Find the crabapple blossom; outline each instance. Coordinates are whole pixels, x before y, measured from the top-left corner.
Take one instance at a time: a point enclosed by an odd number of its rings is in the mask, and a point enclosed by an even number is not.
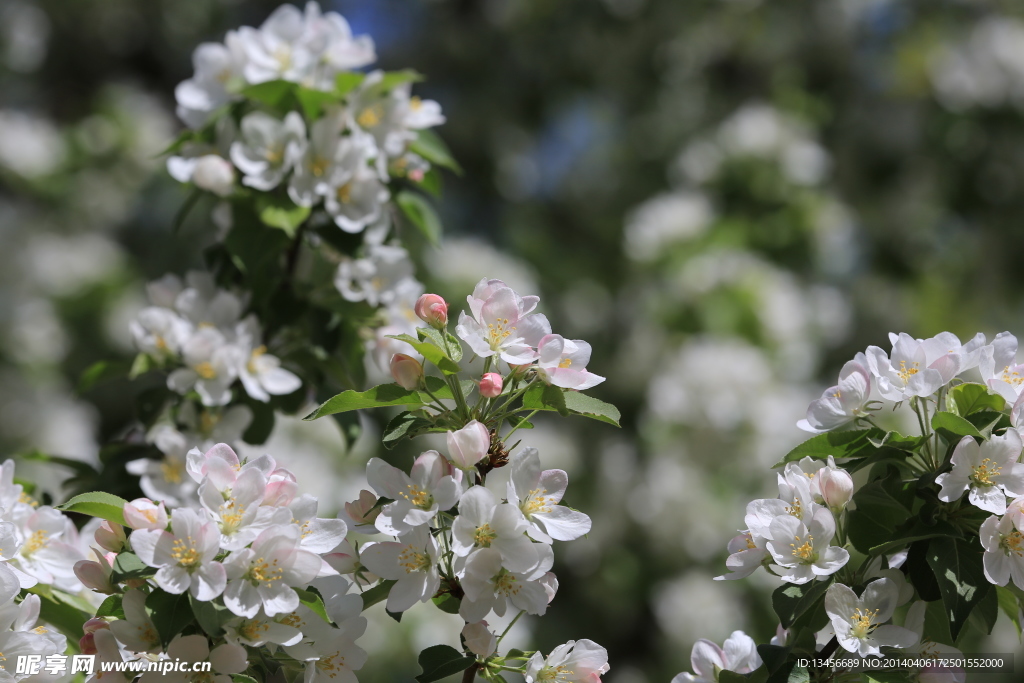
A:
[[[419,525],[406,534],[397,542],[384,542],[368,544],[360,551],[360,560],[371,572],[387,580],[396,580],[389,593],[386,607],[389,612],[403,612],[419,602],[425,602],[433,597],[440,586],[440,579],[437,568],[438,552],[437,542],[425,527]]]
[[[289,112],[282,121],[264,112],[254,111],[243,117],[240,124],[240,139],[231,144],[230,153],[231,160],[243,175],[242,183],[257,190],[268,191],[278,186],[286,174],[303,154],[306,144],[306,129],[301,115],[296,112]]]
[[[114,553],[103,554],[95,550],[93,550],[96,561],[88,560],[80,560],[74,564],[73,571],[80,582],[88,589],[105,594],[113,594],[119,591],[111,581],[112,569],[112,564],[116,556]]]
[[[419,297],[414,307],[415,313],[420,319],[436,329],[442,329],[447,325],[448,317],[448,307],[447,303],[443,298],[436,294],[426,293]]]
[[[153,306],[142,309],[129,325],[134,344],[140,352],[145,353],[158,360],[177,359],[184,345],[193,332],[192,324],[167,308]]]
[[[479,657],[486,658],[495,653],[497,646],[497,639],[495,634],[490,630],[486,621],[480,621],[475,623],[467,623],[464,627],[461,633],[462,638],[465,642],[468,649]]]
[[[144,458],[130,461],[126,464],[127,471],[140,477],[139,485],[148,498],[159,500],[169,506],[183,505],[195,498],[198,486],[186,474],[188,443],[185,436],[169,425],[159,425],[149,434],[149,439],[165,456],[160,460]]]
[[[830,511],[818,507],[807,525],[795,517],[788,515],[777,516],[768,527],[771,536],[766,545],[776,563],[771,568],[786,581],[799,584],[806,583],[818,576],[827,576],[836,572],[849,561],[849,552],[843,548],[829,545],[835,533],[835,522]]]
[[[212,649],[205,635],[178,635],[168,644],[166,652],[167,656],[174,660],[197,663],[207,661],[211,662],[212,674],[205,674],[215,683],[232,683],[231,674],[243,673],[248,665],[246,651],[241,645],[225,643]],[[152,683],[163,680],[173,683],[190,683],[192,679],[191,667],[187,667],[185,671],[149,671],[141,676],[140,683]]]
[[[226,550],[237,550],[249,544],[266,524],[270,523],[275,509],[270,507],[264,508],[260,506],[266,489],[266,478],[257,468],[242,469],[236,477],[226,481],[212,476],[203,481],[199,489],[201,504],[221,532],[220,547]]]
[[[339,228],[348,233],[358,233],[381,220],[384,215],[384,206],[390,197],[390,192],[380,179],[377,173],[365,166],[358,165],[347,181],[338,184],[333,191],[325,195],[324,207]]]
[[[897,605],[899,591],[895,583],[888,579],[882,578],[869,583],[860,596],[845,584],[835,583],[826,590],[825,607],[840,646],[863,657],[880,654],[880,647],[885,646],[906,648],[918,643],[919,635],[906,628],[887,624]]]
[[[182,359],[186,367],[177,369],[168,374],[167,383],[169,388],[183,395],[195,388],[204,406],[224,406],[231,400],[230,386],[238,376],[237,368],[242,361],[242,351],[235,346],[228,344],[223,334],[214,327],[202,327],[185,343],[182,352]]]
[[[824,467],[818,472],[817,483],[822,498],[825,504],[834,514],[838,514],[852,499],[854,488],[854,483],[852,478],[846,470],[839,468]]]
[[[544,336],[551,333],[550,324],[544,315],[531,313],[538,303],[538,297],[522,297],[499,281],[483,279],[477,286],[473,294],[467,298],[471,311],[471,316],[461,311],[456,332],[479,357],[486,358],[496,355],[509,364],[519,364],[530,363],[536,359],[536,346]]]
[[[745,578],[749,576],[760,567],[769,556],[769,552],[767,548],[767,538],[754,534],[748,530],[736,536],[728,542],[727,548],[730,554],[725,563],[729,573],[715,578],[715,580],[735,580]]]
[[[348,526],[349,530],[359,533],[376,533],[375,519],[380,515],[380,508],[376,506],[379,498],[370,491],[363,489],[356,500],[344,503],[344,510],[339,514],[339,518],[343,519]]]
[[[342,519],[334,518],[317,518],[318,500],[313,496],[306,493],[292,500],[287,507],[291,514],[290,522],[298,526],[301,533],[300,547],[305,550],[317,554],[330,552],[344,540],[347,530],[347,525]]]
[[[985,347],[982,351],[979,368],[982,377],[990,388],[1012,404],[1016,402],[1021,394],[1024,387],[1024,363],[1018,363],[1016,357],[1018,346],[1018,341],[1016,337],[1008,332],[1000,332],[993,340],[991,344]]]
[[[280,360],[275,356],[267,353],[267,347],[261,343],[261,332],[255,316],[249,316],[236,326],[236,337],[241,353],[235,354],[236,363],[235,372],[249,396],[263,402],[269,401],[271,395],[287,395],[299,389],[302,383],[297,375],[281,367]]]
[[[252,618],[238,617],[230,620],[224,625],[225,633],[225,639],[231,642],[252,647],[259,647],[268,643],[279,645],[293,645],[301,641],[304,633],[290,623],[285,623],[290,615],[278,615],[274,617],[269,617],[261,610]]]
[[[998,515],[1004,514],[1006,510],[1006,497],[1024,495],[1024,465],[1018,463],[1022,448],[1021,436],[1015,430],[1011,429],[1001,436],[993,436],[980,445],[970,436],[963,437],[955,448],[951,457],[952,471],[939,475],[934,482],[942,487],[937,497],[944,502],[952,502],[960,498],[965,490],[970,489],[969,500],[975,506]]]
[[[28,575],[40,583],[53,585],[77,592],[79,588],[77,578],[73,570],[75,562],[84,558],[81,552],[66,541],[67,519],[63,514],[49,506],[41,506],[33,510],[29,508],[25,517],[14,524],[19,547],[10,560],[10,567]]]
[[[293,587],[305,587],[320,573],[323,562],[319,556],[314,553],[301,549],[301,533],[299,527],[293,524],[271,526],[262,531],[249,547],[234,551],[223,561],[228,581],[224,594],[224,604],[237,616],[252,617],[262,608],[268,616],[294,611],[299,606],[299,598]]]
[[[139,498],[126,503],[123,509],[123,514],[127,525],[134,530],[139,529],[154,529],[161,530],[166,528],[169,520],[168,515],[162,502],[158,504],[147,498]]]
[[[571,541],[587,534],[591,528],[591,520],[586,514],[558,504],[562,499],[568,483],[568,475],[562,470],[541,470],[539,452],[534,448],[525,448],[512,457],[511,472],[506,494],[508,503],[517,506],[531,526],[527,532],[536,540],[549,543],[552,539],[562,541]]]
[[[171,514],[171,532],[154,529],[134,530],[130,537],[132,548],[143,562],[158,569],[154,579],[159,586],[169,593],[180,594],[188,590],[197,600],[212,601],[224,591],[226,580],[225,567],[214,559],[219,551],[220,534],[216,526],[199,513],[189,508],[177,508]]]
[[[674,677],[671,683],[717,683],[719,671],[726,670],[741,674],[750,673],[761,666],[761,660],[757,652],[755,641],[742,631],[734,631],[724,642],[721,647],[708,639],[699,639],[694,645],[691,652],[691,665],[693,673],[681,673]]]
[[[993,584],[1004,586],[1012,579],[1017,588],[1024,586],[1024,536],[1010,514],[1001,517],[991,516],[983,522],[979,530],[980,541],[984,549],[983,564],[986,578]]]
[[[308,683],[357,683],[355,672],[362,668],[367,659],[367,653],[354,642],[362,632],[353,633],[347,632],[343,629],[330,629],[307,644],[313,655],[307,659],[303,682]],[[365,630],[365,618],[362,623]]]
[[[867,367],[867,360],[863,353],[858,353],[855,359],[846,363],[840,372],[838,384],[825,390],[820,398],[813,401],[808,408],[806,418],[796,423],[799,428],[809,432],[820,433],[836,429],[868,414],[865,406],[870,397],[872,386],[871,375]]]
[[[126,539],[124,529],[121,525],[102,520],[94,535],[95,541],[105,550],[116,553],[121,551],[124,548]]]
[[[416,458],[409,474],[374,457],[367,463],[367,481],[379,494],[393,500],[382,508],[376,519],[376,528],[385,534],[398,536],[431,521],[439,511],[449,510],[458,503],[462,490],[463,473],[454,467],[436,451],[426,451]]]
[[[954,353],[948,353],[929,361],[929,353],[934,345],[902,333],[898,335],[891,334],[890,339],[893,345],[891,357],[877,346],[869,346],[866,352],[867,367],[876,379],[879,392],[886,399],[899,402],[917,396],[929,396],[955,376],[960,370],[960,357]]]
[[[458,613],[468,622],[481,621],[492,609],[499,618],[505,614],[508,603],[530,614],[543,615],[550,600],[544,584],[540,581],[550,568],[553,556],[549,546],[540,546],[548,557],[534,570],[528,573],[513,573],[503,567],[501,553],[492,548],[483,548],[471,554],[466,561],[461,582],[465,594]]]
[[[134,652],[147,652],[159,650],[161,642],[156,628],[145,607],[145,603],[147,594],[139,590],[129,590],[123,595],[122,602],[124,618],[110,623],[109,628],[114,634],[118,641]]]
[[[392,356],[390,364],[390,372],[396,383],[408,390],[414,390],[420,387],[423,381],[424,374],[422,364],[414,358],[405,354],[398,354]]]
[[[486,457],[490,448],[491,438],[490,434],[485,425],[476,420],[472,420],[459,430],[447,432],[447,443],[449,454],[449,458],[453,465],[462,470],[470,470],[481,460]]]
[[[544,683],[548,681],[574,681],[590,683],[597,683],[609,669],[607,650],[591,640],[582,639],[577,641],[570,641],[555,648],[546,658],[539,652],[531,656],[526,665],[525,676],[526,683]]]
[[[590,344],[581,340],[569,340],[557,334],[547,334],[539,340],[537,347],[537,359],[536,372],[543,382],[564,388],[582,391],[591,388],[604,381],[604,378],[586,370],[591,354]]]
[[[516,505],[499,502],[497,498],[489,489],[478,485],[471,488],[463,495],[459,505],[459,513],[452,525],[452,550],[457,557],[465,557],[478,548],[493,548],[501,554],[503,566],[510,571],[521,573],[530,573],[542,565],[548,556],[537,547],[525,533],[530,526]]]

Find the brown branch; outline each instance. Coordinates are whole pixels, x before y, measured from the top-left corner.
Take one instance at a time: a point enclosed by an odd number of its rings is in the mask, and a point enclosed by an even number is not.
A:
[[[465,670],[463,678],[463,683],[472,683],[476,678],[476,673],[479,668],[479,663],[474,662],[472,666]]]

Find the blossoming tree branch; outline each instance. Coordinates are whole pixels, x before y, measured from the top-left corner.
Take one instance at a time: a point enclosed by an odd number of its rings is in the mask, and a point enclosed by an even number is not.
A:
[[[591,346],[554,333],[535,296],[522,296],[495,278],[480,281],[452,326],[448,303],[416,281],[404,240],[412,233],[435,243],[441,227],[429,197],[440,192],[439,168],[459,169],[431,127],[445,122],[439,105],[410,94],[418,74],[361,70],[376,60],[371,38],[353,35],[345,19],[310,2],[303,10],[284,4],[259,28],[244,27],[194,52],[195,75],[177,87],[178,114],[188,128],[169,149],[168,170],[191,189],[182,214],[207,207],[218,241],[203,254],[207,270],[165,277],[149,286],[150,303],[130,325],[139,354],[129,366],[100,362],[84,373],[83,388],[121,376],[137,384],[136,420],[102,450],[100,469],[40,452],[25,456],[75,468],[67,487],[80,493],[59,505],[15,475],[11,460],[0,471],[0,666],[6,679],[22,680],[38,674],[15,667],[20,655],[94,654],[101,663],[183,661],[208,662],[212,672],[172,674],[195,682],[354,681],[368,656],[358,643],[368,623],[361,613],[379,603],[397,620],[408,609],[440,609],[465,621],[459,642],[436,644],[420,653],[421,683],[455,675],[501,682],[510,670],[532,681],[596,680],[609,669],[606,650],[589,640],[569,641],[547,654],[506,648],[487,620],[490,615],[543,615],[559,589],[552,567],[555,543],[576,540],[592,528],[589,516],[563,504],[569,479],[564,471],[543,468],[540,452],[518,442],[538,412],[578,415],[617,425],[617,409],[583,393],[604,380],[587,369]],[[384,447],[427,434],[444,434],[446,449],[423,451],[405,468],[374,458],[367,463],[367,489],[336,517],[321,517],[318,502],[274,455],[239,458],[237,444],[262,444],[279,413],[294,414],[319,403],[307,421],[333,416],[351,437],[359,427],[352,411],[380,408],[398,412],[384,429]],[[366,365],[395,380],[364,391]],[[92,677],[130,681],[136,674],[97,668]],[[507,466],[505,485],[488,484],[488,474]],[[121,497],[139,487],[145,496]]]

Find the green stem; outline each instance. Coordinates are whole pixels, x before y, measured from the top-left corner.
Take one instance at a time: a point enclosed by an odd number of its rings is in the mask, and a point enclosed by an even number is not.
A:
[[[503,441],[507,442],[512,434],[521,427],[523,423],[527,421],[535,415],[540,410],[533,410],[515,426],[503,437]]]
[[[514,625],[525,612],[525,610],[521,610],[513,619],[508,625],[499,637],[496,642],[496,647],[500,644],[502,640],[508,633]]]

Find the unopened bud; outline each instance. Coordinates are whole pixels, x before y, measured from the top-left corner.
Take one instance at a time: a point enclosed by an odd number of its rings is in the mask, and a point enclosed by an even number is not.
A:
[[[423,379],[423,368],[419,361],[405,354],[396,354],[391,358],[390,369],[392,376],[399,385],[408,390],[413,390],[419,387]]]
[[[485,373],[481,379],[479,386],[480,395],[486,398],[495,398],[501,394],[503,387],[503,379],[501,375],[497,373]]]
[[[95,540],[102,548],[111,552],[117,553],[124,549],[126,538],[123,526],[104,519],[95,532]]]
[[[105,619],[98,617],[91,617],[83,626],[83,633],[90,634],[102,629],[109,629],[109,622]]]
[[[472,468],[481,460],[486,457],[490,447],[490,434],[486,426],[475,419],[459,430],[447,432],[447,443],[449,451],[449,458],[453,465],[464,470]]]
[[[192,175],[192,180],[196,187],[213,193],[222,197],[227,197],[233,192],[235,180],[234,168],[229,161],[217,155],[205,155],[197,160]]]
[[[350,502],[344,504],[345,512],[349,519],[353,521],[356,525],[365,524],[373,525],[382,508],[377,507],[378,498],[371,492],[367,490],[362,490],[357,500]]]
[[[93,633],[89,632],[84,635],[79,641],[79,650],[82,655],[95,655],[98,651],[95,644],[95,637]]]
[[[448,315],[447,317],[448,306],[445,300],[437,294],[433,294],[427,293],[420,296],[415,305],[415,313],[422,320],[438,330],[442,329],[447,325]]]
[[[73,570],[76,576],[86,587],[101,593],[111,594],[117,591],[111,584],[109,575],[105,570],[103,566],[98,562],[87,560],[82,560],[75,563]]]
[[[147,498],[138,498],[124,505],[123,512],[126,524],[133,529],[165,530],[168,525],[168,515],[163,503],[157,504]]]
[[[467,648],[472,652],[480,657],[486,658],[495,653],[497,646],[497,639],[495,634],[491,632],[486,621],[481,621],[474,623],[467,623],[463,630],[461,635],[465,642]]]
[[[827,506],[834,511],[843,510],[852,498],[854,489],[854,483],[849,473],[843,469],[824,467],[818,472],[818,484],[822,498]]]

